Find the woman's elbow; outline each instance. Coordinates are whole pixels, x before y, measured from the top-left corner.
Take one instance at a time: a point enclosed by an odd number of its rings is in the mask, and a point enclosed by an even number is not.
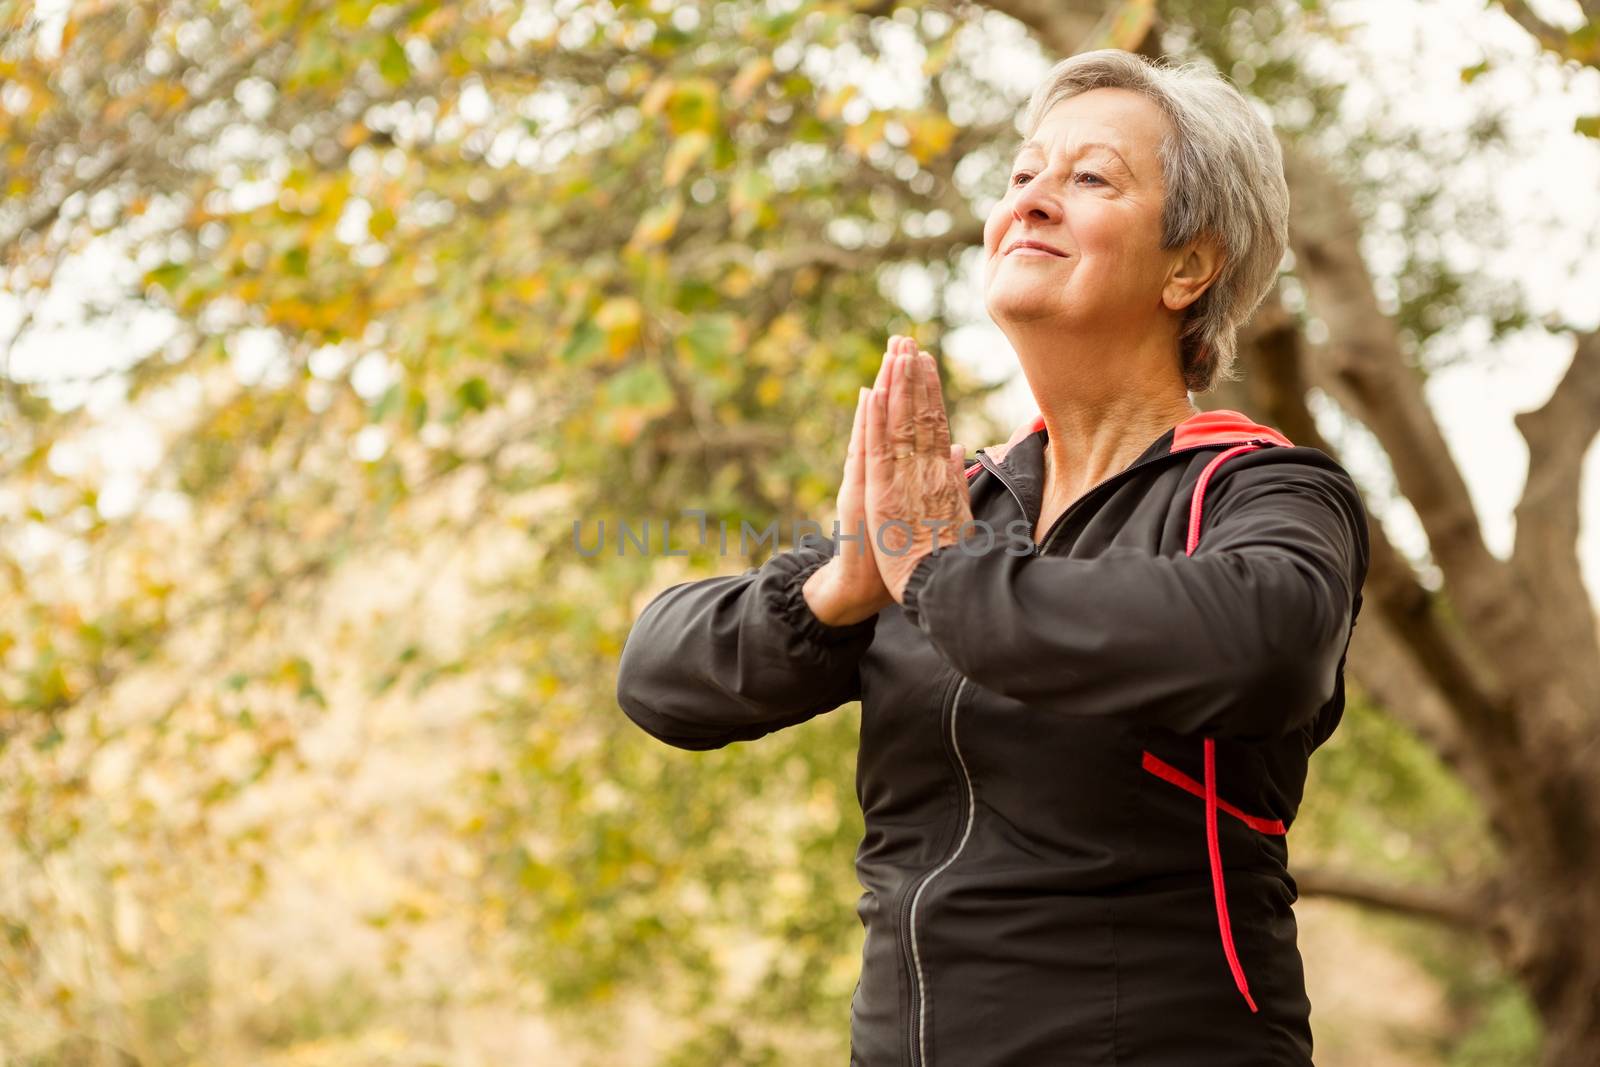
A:
[[[1348,613],[1331,612],[1315,626],[1302,628],[1286,627],[1282,632],[1285,641],[1269,643],[1252,661],[1238,681],[1239,710],[1231,734],[1269,741],[1289,735],[1312,721],[1337,691],[1337,676],[1349,637]]]

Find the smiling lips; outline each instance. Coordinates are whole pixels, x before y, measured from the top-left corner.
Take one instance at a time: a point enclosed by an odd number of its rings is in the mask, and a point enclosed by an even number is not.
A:
[[[1010,246],[1006,253],[1007,256],[1014,254],[1030,256],[1065,257],[1065,253],[1051,245],[1030,239],[1019,241]]]

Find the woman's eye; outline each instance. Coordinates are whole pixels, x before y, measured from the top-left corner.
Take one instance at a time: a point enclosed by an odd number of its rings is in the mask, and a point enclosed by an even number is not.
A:
[[[1034,175],[1024,172],[1020,172],[1012,176],[1011,183],[1014,187],[1023,184],[1025,179],[1030,179]],[[1104,180],[1097,175],[1090,172],[1079,172],[1073,176],[1075,179],[1084,177],[1091,178],[1097,183],[1104,184]]]

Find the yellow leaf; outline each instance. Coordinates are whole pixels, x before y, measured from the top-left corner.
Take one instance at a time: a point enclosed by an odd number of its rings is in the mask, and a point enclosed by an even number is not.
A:
[[[944,153],[950,147],[958,128],[945,117],[935,113],[921,112],[903,116],[903,121],[907,126],[909,134],[908,150],[919,163],[926,163]]]
[[[1146,36],[1155,17],[1155,0],[1122,0],[1112,15],[1110,25],[1099,42],[1091,44],[1090,48],[1109,47],[1125,50],[1135,49]]]
[[[640,218],[628,244],[630,248],[640,248],[662,243],[669,239],[674,232],[683,212],[684,206],[681,196],[673,195],[670,199],[645,212]]]
[[[816,113],[817,117],[825,121],[833,121],[839,117],[846,103],[855,96],[857,91],[855,85],[847,85],[825,96],[818,105]]]
[[[734,266],[723,279],[721,288],[724,295],[734,298],[739,298],[747,294],[753,286],[754,280],[753,272],[742,266]]]
[[[761,406],[770,407],[776,404],[783,394],[783,383],[781,379],[772,376],[764,377],[757,387],[756,397]]]
[[[663,77],[654,82],[641,100],[640,107],[640,114],[645,117],[653,117],[663,109],[673,90],[673,81],[669,78]]]
[[[862,123],[847,127],[845,133],[845,145],[859,155],[864,155],[875,145],[882,141],[887,119],[884,113],[875,111]]]
[[[633,347],[639,337],[642,311],[638,301],[630,297],[614,297],[605,301],[596,312],[594,320],[605,336],[609,350],[613,356],[622,355]]]
[[[667,187],[676,186],[687,172],[711,144],[710,134],[703,130],[692,130],[676,139],[668,154],[663,173],[663,181]]]
[[[759,56],[746,63],[730,84],[729,89],[730,99],[737,104],[744,104],[775,68],[772,60],[765,56]]]
[[[514,284],[512,290],[514,294],[518,299],[529,302],[533,302],[544,296],[548,289],[549,284],[548,279],[543,273],[533,273],[519,278]]]

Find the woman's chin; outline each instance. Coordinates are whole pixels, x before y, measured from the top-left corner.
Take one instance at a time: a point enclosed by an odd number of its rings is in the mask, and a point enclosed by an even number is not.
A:
[[[1058,286],[1047,289],[1039,288],[1007,287],[1001,286],[986,295],[986,309],[993,320],[997,323],[1011,322],[1022,323],[1059,316],[1064,310]]]

